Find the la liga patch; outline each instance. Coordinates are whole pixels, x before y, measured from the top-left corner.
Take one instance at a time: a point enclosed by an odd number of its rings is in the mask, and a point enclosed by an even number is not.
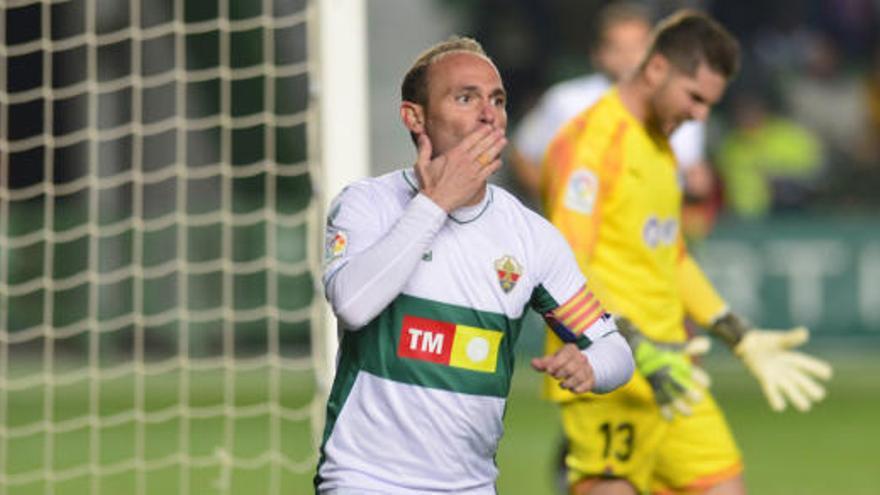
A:
[[[598,178],[592,171],[584,169],[578,169],[573,172],[569,179],[566,189],[564,203],[565,207],[576,212],[587,214],[591,214],[598,196],[599,188],[599,182]]]
[[[344,255],[347,249],[348,243],[347,234],[342,230],[334,232],[336,233],[327,241],[325,248],[325,258],[326,262],[332,261]]]

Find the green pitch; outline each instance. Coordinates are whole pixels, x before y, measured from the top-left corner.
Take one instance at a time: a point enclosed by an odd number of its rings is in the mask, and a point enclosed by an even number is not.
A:
[[[876,453],[880,438],[880,361],[876,343],[825,355],[833,361],[836,373],[830,387],[830,398],[809,414],[770,412],[755,384],[723,350],[712,356],[713,389],[726,412],[745,456],[747,482],[752,493],[781,495],[880,494],[880,461]],[[526,358],[519,359],[506,419],[506,431],[497,460],[502,473],[498,485],[500,494],[554,495],[551,462],[559,432],[556,406],[537,400],[538,375],[530,369]],[[269,450],[272,440],[268,414],[230,421],[221,418],[189,419],[188,456],[210,460],[220,452],[230,434],[235,457],[252,459]],[[140,431],[132,420],[100,428],[100,463],[107,466],[127,461],[141,448],[148,463],[180,453],[182,444],[180,420],[147,422]],[[2,462],[7,474],[24,473],[51,464],[57,471],[89,463],[89,428],[52,435],[51,447],[43,433],[7,439],[7,456]],[[86,415],[94,405],[85,386],[56,387],[50,408],[41,389],[7,393],[5,426],[14,428],[40,420],[49,409],[55,422]],[[299,471],[276,469],[281,493],[296,495],[311,493],[314,453],[308,421],[281,421],[277,444],[288,459],[309,466]],[[222,469],[216,464],[192,467],[187,472],[190,493],[207,494],[220,493],[224,482],[232,494],[268,493],[273,472],[267,467]],[[176,463],[149,470],[139,478],[131,468],[104,475],[98,484],[103,494],[135,494],[140,483],[146,494],[168,495],[179,493],[181,470]],[[180,396],[180,374],[170,373],[147,378],[143,383],[143,408],[149,413],[177,404]],[[105,417],[133,408],[136,382],[127,377],[104,382],[97,407]],[[193,407],[224,404],[223,372],[192,374],[188,402]],[[0,492],[9,495],[39,494],[78,495],[90,493],[90,478],[86,475],[54,483],[50,492],[43,481],[22,485],[0,487]],[[264,370],[235,374],[235,404],[240,407],[267,402],[269,391]],[[282,377],[282,403],[291,410],[307,404],[315,392],[309,373],[285,373]]]
[[[0,484],[1,495],[82,495],[98,492],[108,495],[139,494],[172,495],[186,491],[191,494],[270,494],[273,481],[283,494],[310,494],[315,454],[308,406],[315,396],[314,377],[310,371],[285,371],[278,374],[281,384],[280,402],[287,416],[273,421],[268,411],[259,409],[270,402],[270,375],[265,367],[248,371],[190,371],[185,377],[178,371],[147,376],[137,381],[130,375],[102,380],[97,394],[93,396],[86,382],[54,387],[49,395],[44,387],[7,392],[5,426],[12,431],[6,441],[6,459],[0,459],[0,467],[8,475],[20,477],[50,466],[58,473],[75,473],[76,468],[88,466],[93,457],[107,472],[93,479],[86,473],[49,484],[42,480],[24,484]],[[27,427],[42,419],[63,425],[89,415],[93,411],[100,413],[99,428],[90,429],[88,423],[61,433],[47,435],[42,430],[28,435]],[[254,462],[271,450],[273,445],[289,461],[287,467],[271,469],[268,462]],[[40,370],[31,365],[10,370],[10,378],[39,374]],[[175,409],[183,400],[191,416],[183,422]],[[78,369],[78,364],[62,362],[55,374],[63,378],[65,368]],[[138,422],[124,412],[143,409],[145,421]],[[240,413],[235,419],[222,415],[225,406],[232,406]],[[143,459],[146,469],[136,471],[131,464],[135,458]],[[230,456],[243,461],[229,464]],[[182,457],[190,461],[184,470]],[[99,449],[91,448],[96,439]]]
[[[713,378],[713,391],[728,417],[745,458],[747,484],[751,494],[816,495],[838,494],[857,495],[880,494],[880,458],[877,454],[880,437],[880,347],[875,340],[857,350],[850,348],[821,352],[817,344],[810,349],[831,360],[835,368],[828,399],[808,414],[793,412],[773,413],[762,397],[757,385],[725,351],[714,351],[707,367]],[[506,431],[498,457],[501,474],[498,485],[500,494],[554,494],[551,465],[557,437],[561,435],[556,407],[535,399],[539,381],[537,374],[531,371],[526,360],[520,359],[506,419]]]

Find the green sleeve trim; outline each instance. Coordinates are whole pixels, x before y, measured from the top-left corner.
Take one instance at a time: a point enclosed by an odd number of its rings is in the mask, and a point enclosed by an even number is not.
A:
[[[591,346],[593,342],[585,334],[581,334],[575,342],[577,346],[580,350],[584,350]]]
[[[545,314],[559,307],[560,305],[540,283],[533,291],[529,303],[533,310],[534,310],[540,314]]]

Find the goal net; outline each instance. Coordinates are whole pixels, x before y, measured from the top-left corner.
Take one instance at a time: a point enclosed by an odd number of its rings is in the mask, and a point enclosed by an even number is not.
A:
[[[313,196],[315,124],[308,39],[315,14],[310,0],[7,0],[0,2],[0,494],[307,493],[315,462],[321,401],[316,387],[315,331],[321,314],[314,287],[320,248],[316,243],[319,207]]]

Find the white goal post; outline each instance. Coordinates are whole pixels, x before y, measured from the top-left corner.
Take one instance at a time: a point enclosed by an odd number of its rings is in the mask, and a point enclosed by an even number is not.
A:
[[[321,431],[324,397],[332,375],[335,337],[320,290],[323,215],[328,201],[346,182],[367,174],[364,0],[7,0],[0,3],[0,494],[305,493],[310,489]]]
[[[348,184],[369,175],[370,169],[369,163],[368,100],[367,61],[366,0],[320,0],[320,54],[317,58],[321,67],[319,85],[321,117],[320,134],[320,154],[324,172],[321,191],[323,212],[329,211],[329,202]],[[336,320],[328,305],[324,305],[323,343],[324,386],[329,387],[335,367],[337,344]]]

